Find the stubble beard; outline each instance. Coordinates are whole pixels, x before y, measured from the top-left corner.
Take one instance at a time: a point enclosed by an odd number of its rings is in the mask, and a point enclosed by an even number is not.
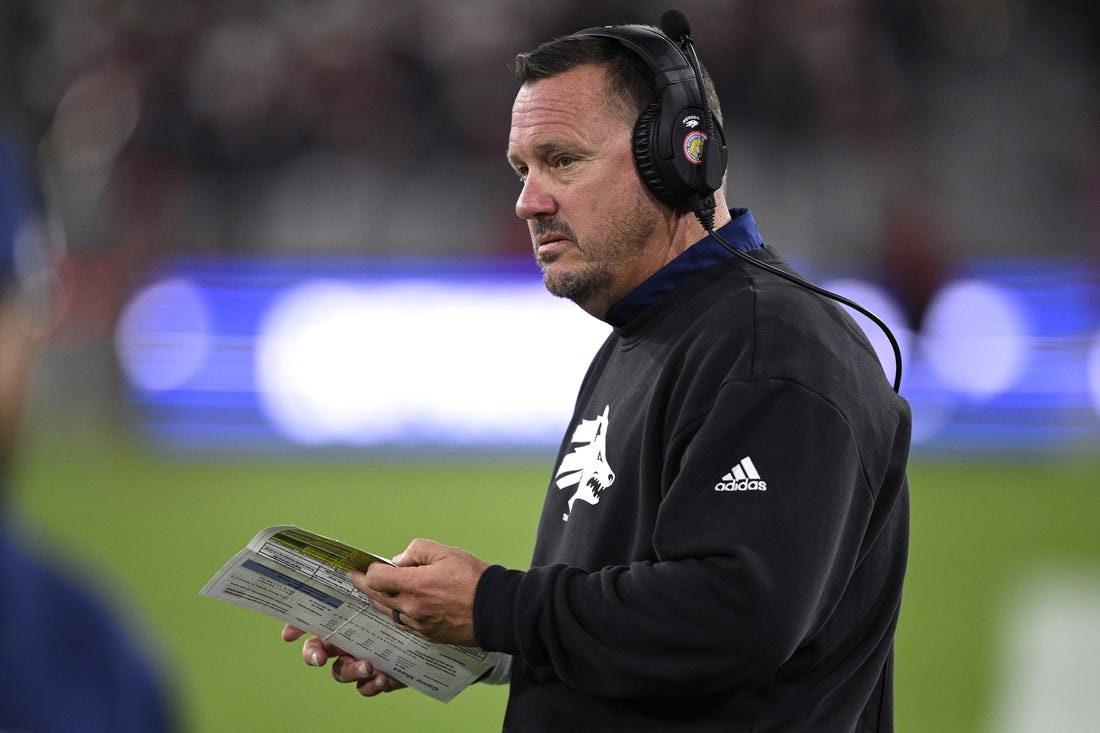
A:
[[[598,263],[594,263],[582,270],[562,272],[554,274],[549,271],[546,263],[540,261],[543,271],[544,286],[552,294],[562,298],[566,298],[582,306],[606,290],[611,286],[613,278],[607,268],[602,266]]]
[[[571,300],[582,307],[594,301],[613,287],[618,276],[629,269],[631,261],[639,257],[657,226],[658,218],[655,213],[637,205],[624,208],[616,218],[609,221],[593,236],[580,241],[565,222],[555,219],[536,224],[536,231],[557,231],[568,237],[583,256],[583,263],[571,269],[553,272],[551,266],[559,257],[537,258],[543,273],[544,285],[551,294]]]

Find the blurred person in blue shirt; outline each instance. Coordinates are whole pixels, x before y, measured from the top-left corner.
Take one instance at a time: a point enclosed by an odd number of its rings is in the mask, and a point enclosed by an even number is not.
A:
[[[13,513],[8,488],[22,404],[27,388],[35,341],[32,323],[37,307],[27,283],[35,258],[35,239],[41,231],[42,207],[34,173],[18,143],[0,126],[0,647],[5,651],[0,667],[0,730],[4,733],[48,733],[57,731],[157,733],[176,729],[174,711],[159,669],[115,610],[34,549],[26,527]]]

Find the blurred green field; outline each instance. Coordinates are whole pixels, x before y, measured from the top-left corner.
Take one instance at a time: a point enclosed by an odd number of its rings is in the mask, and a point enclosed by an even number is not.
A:
[[[298,524],[383,554],[396,554],[412,537],[423,536],[463,547],[488,560],[521,567],[527,563],[550,460],[488,463],[418,459],[416,465],[365,461],[294,461],[286,457],[229,463],[158,458],[121,438],[109,435],[77,440],[40,437],[27,441],[16,478],[15,503],[42,534],[79,558],[81,567],[106,588],[120,591],[160,642],[162,659],[179,695],[185,729],[197,733],[333,729],[499,731],[506,691],[477,685],[446,706],[409,691],[367,700],[299,662],[298,645],[282,644],[275,620],[197,595],[204,582],[261,527],[281,523]],[[995,637],[1005,604],[1028,568],[1066,565],[1100,572],[1100,459],[1076,458],[1021,464],[916,462],[911,469],[913,512],[910,569],[898,643],[896,697],[899,732],[985,731],[996,679]]]

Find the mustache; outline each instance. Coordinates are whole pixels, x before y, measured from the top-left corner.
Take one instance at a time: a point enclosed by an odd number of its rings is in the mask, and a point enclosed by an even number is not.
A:
[[[532,235],[536,238],[548,233],[555,233],[576,242],[576,237],[570,226],[562,219],[554,217],[534,219],[532,227]]]

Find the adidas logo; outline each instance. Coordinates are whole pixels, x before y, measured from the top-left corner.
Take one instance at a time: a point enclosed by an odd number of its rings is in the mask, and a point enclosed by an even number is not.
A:
[[[726,474],[722,478],[720,482],[715,485],[715,491],[766,491],[767,487],[766,481],[761,478],[750,457],[746,456]]]

